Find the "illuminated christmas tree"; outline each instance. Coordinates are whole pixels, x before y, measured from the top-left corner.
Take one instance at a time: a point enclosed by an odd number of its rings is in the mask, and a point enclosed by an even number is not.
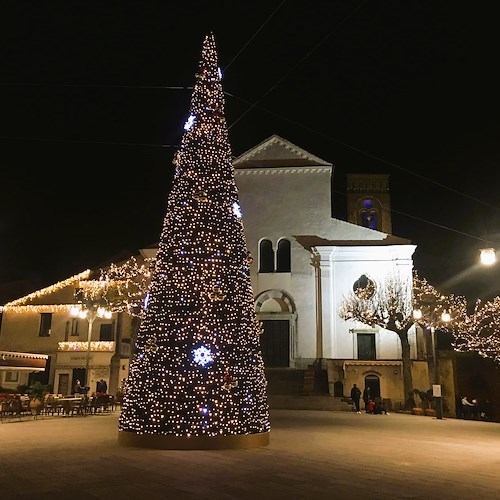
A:
[[[249,268],[252,260],[247,248],[231,157],[231,151],[224,111],[224,99],[214,37],[210,35],[204,39],[201,60],[192,97],[191,106],[180,148],[174,160],[175,172],[160,240],[156,264],[148,291],[146,307],[138,335],[119,423],[119,440],[120,444],[170,449],[230,448],[267,445],[270,428],[265,375],[259,340],[261,327],[255,315]]]

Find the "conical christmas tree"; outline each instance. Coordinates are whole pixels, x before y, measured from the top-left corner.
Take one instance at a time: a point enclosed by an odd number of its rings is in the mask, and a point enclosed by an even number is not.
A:
[[[231,158],[231,151],[224,111],[224,98],[214,36],[209,34],[204,40],[200,65],[193,93],[190,112],[180,148],[174,160],[175,172],[160,240],[156,265],[148,292],[145,314],[139,330],[119,423],[119,444],[169,449],[231,448],[267,445],[270,428],[265,375],[259,340],[261,329],[255,314],[249,268],[251,257],[247,248]]]

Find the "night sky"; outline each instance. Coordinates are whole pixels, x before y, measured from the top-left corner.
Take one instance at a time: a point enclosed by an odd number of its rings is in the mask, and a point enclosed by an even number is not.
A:
[[[212,30],[216,39],[226,95],[226,114],[233,153],[238,156],[275,133],[334,165],[334,217],[345,219],[345,173],[390,173],[394,234],[416,243],[415,266],[420,275],[447,292],[466,294],[470,300],[500,294],[500,265],[487,269],[477,267],[478,249],[492,244],[490,233],[500,233],[498,193],[500,185],[498,39],[493,2],[391,1],[186,1],[182,2],[150,1],[45,1],[4,2],[0,9],[1,99],[0,284],[25,279],[38,289],[99,264],[122,252],[158,242],[172,174],[171,160],[182,135],[204,36]]]

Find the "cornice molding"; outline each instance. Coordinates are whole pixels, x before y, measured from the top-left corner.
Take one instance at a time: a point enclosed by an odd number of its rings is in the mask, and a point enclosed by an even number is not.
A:
[[[278,175],[301,174],[331,173],[331,168],[327,167],[277,167],[269,168],[259,167],[257,168],[235,169],[235,175],[243,175],[247,176],[254,175]]]

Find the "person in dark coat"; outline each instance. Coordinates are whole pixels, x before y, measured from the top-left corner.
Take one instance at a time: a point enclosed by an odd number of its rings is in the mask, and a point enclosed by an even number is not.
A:
[[[355,406],[357,414],[361,414],[360,407],[361,390],[357,387],[357,384],[353,384],[353,386],[351,390],[351,398]]]
[[[96,392],[101,393],[107,393],[107,384],[105,380],[103,379],[102,379],[97,382]]]

